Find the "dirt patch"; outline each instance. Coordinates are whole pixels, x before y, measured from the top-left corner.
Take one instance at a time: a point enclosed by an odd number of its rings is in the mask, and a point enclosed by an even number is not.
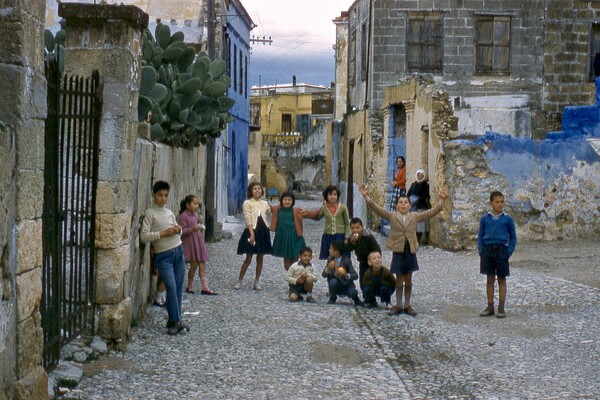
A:
[[[83,364],[83,372],[85,377],[91,377],[100,373],[105,370],[131,370],[134,364],[133,361],[125,359],[121,357],[104,356],[100,356],[98,359],[87,363]]]
[[[316,363],[331,363],[346,366],[357,366],[367,361],[367,358],[363,357],[356,349],[350,347],[320,343],[315,343],[313,342],[310,347],[312,348],[311,357],[312,361]]]

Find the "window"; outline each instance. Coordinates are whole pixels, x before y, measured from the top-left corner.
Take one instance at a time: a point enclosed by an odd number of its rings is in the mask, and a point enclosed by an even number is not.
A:
[[[299,114],[297,115],[296,116],[296,123],[297,131],[301,133],[301,135],[305,136],[309,134],[311,126],[310,121],[310,114]]]
[[[357,32],[353,31],[350,36],[349,51],[349,61],[348,65],[349,69],[348,74],[348,80],[351,86],[355,86],[356,68],[356,33]]]
[[[226,76],[230,77],[231,78],[232,77],[231,72],[231,44],[229,35],[225,32],[225,47],[226,51],[225,52],[226,72]]]
[[[510,16],[486,15],[476,16],[475,49],[475,71],[477,74],[492,75],[509,75],[510,53],[510,28],[511,20]]]
[[[442,53],[443,43],[441,14],[437,12],[420,12],[418,13],[409,13],[408,24],[406,53],[408,70],[412,72],[417,72],[442,73]]]
[[[590,39],[591,40],[590,47],[590,72],[589,77],[590,81],[594,81],[596,77],[600,77],[600,24],[592,24],[591,28],[591,32]]]
[[[283,133],[292,132],[292,115],[290,114],[282,114],[282,120],[281,118],[282,127],[282,131]]]
[[[244,73],[243,58],[241,48],[239,51],[239,60],[240,64],[239,75],[239,84],[238,91],[241,95],[243,93],[244,77]]]
[[[244,58],[244,79],[245,83],[244,88],[244,97],[247,98],[248,98],[248,91],[247,93],[248,85],[248,59],[246,55]]]
[[[406,109],[403,104],[397,104],[392,107],[393,117],[392,121],[393,125],[390,136],[396,138],[405,138],[407,129],[407,120]]]
[[[233,85],[232,87],[233,91],[237,91],[237,75],[238,77],[237,68],[237,47],[234,43],[233,48],[233,67],[232,71],[233,79]]]
[[[365,22],[361,27],[361,80],[365,80],[367,75],[367,27]]]

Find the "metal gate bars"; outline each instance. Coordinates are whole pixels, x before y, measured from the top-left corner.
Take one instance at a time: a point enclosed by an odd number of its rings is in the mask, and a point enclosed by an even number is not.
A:
[[[94,272],[95,252],[94,237],[96,192],[98,177],[99,134],[101,103],[98,71],[94,71],[91,77],[61,76],[57,63],[50,60],[46,70],[48,85],[48,113],[45,130],[45,163],[44,178],[42,299],[41,310],[44,338],[43,365],[48,369],[57,364],[62,346],[77,336],[94,330]]]

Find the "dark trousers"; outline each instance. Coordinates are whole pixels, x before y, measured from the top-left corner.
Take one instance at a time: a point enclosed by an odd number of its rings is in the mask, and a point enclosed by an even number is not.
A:
[[[336,278],[333,278],[328,281],[330,299],[334,300],[337,299],[337,296],[346,296],[354,300],[358,300],[358,293],[356,289],[353,284],[348,285],[344,283]]]
[[[395,291],[395,287],[391,287],[386,285],[368,285],[363,288],[363,292],[366,303],[373,303],[376,301],[376,297],[380,297],[382,303],[391,303],[391,296]]]

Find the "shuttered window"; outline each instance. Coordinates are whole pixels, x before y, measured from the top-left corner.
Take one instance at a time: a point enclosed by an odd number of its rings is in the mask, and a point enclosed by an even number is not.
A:
[[[282,120],[281,118],[282,128],[282,132],[285,133],[292,132],[292,115],[290,114],[282,114]]]
[[[350,36],[350,41],[348,51],[349,49],[348,78],[349,82],[351,86],[354,86],[356,82],[356,31],[353,31]]]
[[[416,72],[442,73],[443,31],[441,13],[435,12],[429,12],[425,13],[409,13],[408,20],[408,28],[406,37],[407,43],[406,49],[407,65],[409,71]]]
[[[511,20],[510,16],[486,15],[478,15],[476,19],[475,50],[476,73],[486,75],[508,75],[510,63],[510,34]]]

